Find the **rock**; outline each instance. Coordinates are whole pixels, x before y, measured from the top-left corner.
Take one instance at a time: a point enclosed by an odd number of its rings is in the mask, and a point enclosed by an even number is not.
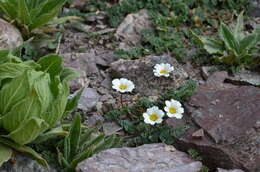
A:
[[[202,129],[200,129],[196,131],[192,134],[193,139],[194,138],[200,138],[204,137],[204,130]]]
[[[204,164],[212,169],[219,167],[226,169],[242,169],[246,171],[255,172],[260,169],[260,134],[257,129],[260,119],[259,110],[260,112],[260,103],[259,99],[260,93],[260,89],[252,86],[236,86],[224,83],[226,76],[226,72],[216,72],[210,76],[206,84],[199,86],[196,92],[185,105],[187,114],[184,116],[189,117],[189,124],[190,128],[185,135],[178,140],[174,145],[181,150],[187,150],[192,148],[198,151],[205,161]],[[192,137],[192,134],[200,128],[204,130],[205,135],[200,139],[196,139]]]
[[[139,44],[140,44],[141,38],[141,31],[144,29],[150,29],[152,28],[152,24],[147,10],[143,9],[145,10],[140,10],[138,13],[132,14],[127,15],[126,17],[117,29],[115,36],[123,42],[128,44],[130,46],[135,46]]]
[[[104,120],[104,119],[101,115],[95,114],[91,115],[91,116],[87,118],[86,122],[85,122],[88,127],[94,127],[98,124],[103,122]]]
[[[114,134],[119,131],[122,130],[122,127],[121,127],[116,123],[112,121],[113,122],[107,122],[103,123],[103,130],[106,135],[110,135]]]
[[[87,2],[83,0],[75,0],[71,2],[70,7],[71,8],[76,8],[81,10],[85,10],[84,9],[86,6]]]
[[[25,156],[21,155],[16,155],[15,159],[15,163],[8,162],[4,163],[0,169],[1,172],[57,172],[57,170],[51,167],[50,166],[50,170],[47,169],[40,165],[35,161]]]
[[[12,25],[5,21],[1,19],[0,20],[0,50],[9,49],[13,49],[19,46],[23,43],[23,39],[21,34],[18,29],[17,29]]]
[[[243,171],[238,169],[230,170],[226,170],[219,168],[218,167],[217,172],[245,172]]]
[[[250,0],[254,7],[254,8],[249,11],[249,15],[253,17],[260,17],[260,1],[258,0]]]
[[[61,55],[64,57],[64,65],[66,66],[75,68],[85,72],[87,77],[92,76],[96,76],[100,75],[99,69],[98,66],[107,67],[109,67],[112,62],[114,61],[113,54],[112,52],[104,50],[100,50],[92,49],[86,53],[66,53]]]
[[[97,92],[96,89],[90,88],[85,88],[78,103],[78,109],[83,110],[85,112],[89,112],[95,108],[99,100],[100,96]]]
[[[174,147],[162,144],[150,144],[132,148],[126,148],[128,147],[110,149],[97,154],[90,158],[84,161],[78,165],[76,171],[79,172],[107,172],[111,171],[116,172],[178,172],[199,172],[202,166],[201,162],[195,161],[191,159],[188,155],[175,149]]]
[[[243,70],[243,71],[233,74],[236,76],[232,77],[228,77],[227,79],[232,83],[237,84],[241,84],[241,85],[245,83],[245,84],[257,86],[260,86],[260,73],[258,72],[254,72],[246,70]]]
[[[162,92],[167,90],[171,88],[177,88],[183,85],[188,77],[188,75],[178,62],[172,57],[168,56],[155,56],[151,55],[140,59],[134,60],[119,60],[111,64],[111,68],[109,70],[110,74],[112,78],[119,78],[123,77],[133,81],[136,87],[134,91],[146,96],[159,96]],[[172,65],[175,69],[171,75],[171,76],[167,78],[163,77],[155,77],[153,71],[154,66],[159,63],[168,63]]]

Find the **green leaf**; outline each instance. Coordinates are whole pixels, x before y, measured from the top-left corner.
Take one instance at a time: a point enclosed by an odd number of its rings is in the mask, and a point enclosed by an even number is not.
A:
[[[57,55],[51,54],[52,55],[48,55],[41,58],[38,62],[41,66],[41,68],[39,70],[49,73],[52,78],[54,78],[54,76],[59,75],[62,70],[62,59],[61,57]]]
[[[226,46],[229,50],[232,50],[238,54],[239,54],[239,46],[238,42],[235,38],[231,31],[230,30],[224,23],[221,23],[219,34],[220,34],[220,37],[224,42]]]
[[[0,138],[0,143],[13,149],[14,150],[19,151],[17,152],[25,153],[29,155],[34,159],[40,164],[43,165],[43,166],[48,168],[48,164],[46,160],[42,158],[39,154],[29,147],[18,144],[11,141],[5,138],[1,137]]]
[[[79,114],[77,114],[74,119],[72,123],[72,124],[69,134],[70,146],[71,147],[70,150],[71,150],[70,152],[69,159],[67,160],[72,161],[74,157],[78,152],[80,140],[81,132],[81,118]]]
[[[0,64],[6,62],[8,60],[9,50],[0,50]]]
[[[3,163],[9,160],[12,156],[12,152],[13,152],[11,148],[10,150],[10,148],[5,146],[1,144],[0,145],[0,167],[1,167]]]
[[[234,33],[234,37],[239,41],[243,39],[244,38],[243,29],[244,25],[243,18],[243,10],[239,15],[237,19],[237,23],[235,27]]]
[[[257,37],[257,36],[256,34],[252,34],[250,35],[249,35],[245,37],[240,42],[240,51],[241,53],[245,53],[246,51],[252,47],[256,46],[257,40],[256,41]]]
[[[74,79],[81,76],[82,75],[80,71],[79,73],[79,71],[72,68],[67,67],[63,69],[61,75],[61,81],[65,81],[66,82],[70,80]]]
[[[18,14],[18,19],[19,19],[21,23],[28,25],[31,23],[31,19],[30,15],[29,10],[28,8],[25,0],[19,0],[18,3],[18,10],[17,8]]]
[[[6,2],[0,1],[0,6],[1,8],[5,13],[7,15],[11,18],[9,19],[13,19],[16,18],[17,14],[17,8],[16,10],[17,5],[16,7],[17,4],[9,3],[12,1]]]
[[[23,122],[17,129],[6,136],[5,137],[12,139],[12,140],[21,145],[23,145],[31,142],[42,133],[49,127],[47,123],[45,121],[38,118],[31,118],[26,121]]]
[[[82,89],[77,92],[75,96],[74,94],[74,97],[68,100],[65,111],[65,114],[64,115],[68,114],[74,111],[77,107],[78,102],[81,96],[84,89],[83,87]]]
[[[224,48],[223,44],[219,41],[208,38],[201,38],[202,43],[203,41],[203,46],[206,51],[210,54],[222,54],[224,52]]]
[[[36,138],[37,139],[33,141],[34,144],[38,144],[43,142],[49,139],[54,138],[60,136],[68,136],[69,134],[69,132],[62,130],[64,129],[60,126],[58,127],[53,129],[43,134]]]
[[[28,90],[30,90],[30,84],[28,79],[27,72],[24,72],[23,74],[18,77],[17,77],[10,82],[4,85],[4,86],[0,91],[0,112],[3,114],[7,113],[11,108],[14,105],[19,102],[28,94]]]

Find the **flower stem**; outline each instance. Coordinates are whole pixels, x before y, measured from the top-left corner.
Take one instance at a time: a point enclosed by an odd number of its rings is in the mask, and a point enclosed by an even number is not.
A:
[[[120,94],[120,98],[121,108],[123,107],[123,94]]]

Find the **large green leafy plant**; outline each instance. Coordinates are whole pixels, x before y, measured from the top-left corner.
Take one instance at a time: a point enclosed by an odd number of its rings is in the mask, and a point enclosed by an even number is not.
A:
[[[47,166],[46,161],[30,148],[24,145],[31,143],[34,141],[44,140],[47,138],[57,135],[67,135],[61,128],[57,128],[51,131],[64,116],[74,110],[77,100],[79,96],[68,100],[69,90],[68,81],[74,77],[79,76],[77,72],[69,68],[64,68],[62,65],[62,58],[56,55],[49,55],[42,58],[36,63],[32,61],[22,62],[20,59],[9,54],[0,53],[0,153],[0,164],[9,159],[13,150],[26,153],[31,155],[43,165]]]
[[[60,146],[58,146],[58,151],[59,163],[63,170],[64,171],[70,172],[71,171],[75,171],[76,166],[82,161],[90,157],[94,154],[106,149],[117,147],[120,145],[121,141],[122,140],[115,136],[117,135],[106,136],[105,134],[100,134],[96,132],[97,128],[87,128],[81,124],[81,120],[80,115],[76,115],[73,122],[72,123],[70,128],[69,135],[65,137],[65,138]],[[59,150],[63,150],[64,151],[59,151]]]
[[[0,7],[3,11],[5,15],[4,16],[8,21],[12,22],[21,30],[23,35],[27,36],[34,30],[46,24],[50,21],[56,16],[58,15],[63,5],[66,1],[67,0],[0,0]]]
[[[201,37],[197,35],[194,32],[193,34],[199,44],[203,46],[203,47],[208,53],[216,56],[219,61],[225,64],[233,66],[242,66],[240,65],[248,66],[252,65],[254,62],[254,58],[253,60],[254,53],[260,40],[260,34],[259,29],[256,29],[253,33],[246,35],[243,31],[244,26],[243,19],[243,15],[242,13],[238,16],[237,23],[233,29],[229,28],[226,24],[222,23],[221,24],[219,30],[219,39],[215,39],[208,37]]]

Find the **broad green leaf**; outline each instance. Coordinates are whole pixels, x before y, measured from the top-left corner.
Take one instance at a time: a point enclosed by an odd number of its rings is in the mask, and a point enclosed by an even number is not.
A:
[[[17,14],[17,10],[15,5],[11,3],[5,1],[5,2],[0,1],[0,8],[4,11],[6,15],[10,17],[11,20],[16,18]]]
[[[27,144],[31,142],[35,139],[47,129],[49,128],[48,124],[43,120],[38,118],[30,118],[22,123],[22,125],[14,131],[7,135],[6,137],[9,138],[17,143],[21,145]]]
[[[48,55],[41,58],[38,62],[41,66],[41,68],[39,70],[49,73],[52,78],[57,75],[59,75],[62,69],[62,59],[61,57],[57,55],[51,54],[52,55]]]
[[[8,112],[0,119],[4,129],[9,132],[13,132],[14,131],[18,128],[23,125],[24,122],[28,119],[41,113],[41,105],[37,97],[37,95],[33,95],[22,100],[18,103],[14,105],[10,111]]]
[[[0,145],[0,168],[2,164],[7,161],[12,157],[12,152],[13,152],[11,148],[10,150],[10,148],[5,146],[1,144]]]
[[[59,121],[61,119],[65,111],[66,106],[67,102],[67,98],[69,93],[69,89],[67,85],[65,84],[60,84],[59,93],[59,94],[52,103],[49,110],[46,113],[42,114],[41,118],[44,119],[49,124],[50,128],[55,126],[58,120]]]
[[[28,25],[31,23],[31,19],[30,15],[29,10],[28,8],[25,0],[18,0],[18,10],[17,8],[18,14],[18,21],[19,19],[21,23]]]
[[[81,129],[81,118],[79,114],[77,114],[74,118],[74,119],[71,126],[69,134],[70,148],[70,154],[68,158],[69,161],[72,161],[74,156],[78,153],[79,143],[80,143]]]
[[[42,158],[39,154],[29,147],[18,144],[11,141],[5,138],[1,137],[0,138],[0,143],[9,147],[12,148],[12,149],[22,153],[25,153],[29,155],[34,159],[40,164],[43,165],[43,166],[48,168],[48,164],[46,160]]]
[[[222,54],[224,50],[223,50],[224,48],[222,42],[208,38],[204,37],[199,37],[198,35],[191,31],[191,34],[196,42],[197,43],[201,46],[210,54]]]
[[[249,35],[245,37],[240,42],[240,52],[243,53],[252,47],[256,46],[257,41],[256,38],[257,40],[257,35],[253,34],[252,34],[250,35]]]
[[[223,23],[221,23],[219,34],[221,39],[223,40],[226,46],[229,50],[234,50],[238,55],[239,53],[239,46],[238,41],[237,41],[232,33],[228,27]]]
[[[4,114],[8,112],[11,108],[14,105],[19,102],[28,94],[28,90],[30,90],[30,84],[28,80],[27,72],[24,72],[23,74],[18,77],[17,77],[8,83],[4,85],[4,86],[0,91],[0,113]]]
[[[69,132],[62,130],[64,129],[60,126],[58,127],[53,129],[43,134],[36,138],[37,139],[33,141],[34,144],[38,144],[43,142],[51,138],[54,138],[58,136],[68,136],[69,134]]]
[[[210,54],[223,54],[224,50],[224,48],[223,44],[219,41],[208,38],[201,38],[201,41],[202,39],[204,49]]]
[[[239,41],[243,39],[244,36],[243,31],[244,24],[243,19],[243,10],[239,15],[237,19],[237,23],[235,27],[234,34],[235,38]]]
[[[0,64],[6,62],[8,59],[9,50],[0,50]]]
[[[1,84],[1,80],[9,78],[13,78],[18,77],[18,76],[23,74],[27,69],[32,69],[32,67],[26,65],[21,63],[3,63],[5,64],[0,64],[0,82]]]
[[[65,68],[64,68],[61,74],[61,81],[66,82],[70,80],[74,79],[81,76],[82,74],[78,71],[77,70],[72,68],[67,67]]]

